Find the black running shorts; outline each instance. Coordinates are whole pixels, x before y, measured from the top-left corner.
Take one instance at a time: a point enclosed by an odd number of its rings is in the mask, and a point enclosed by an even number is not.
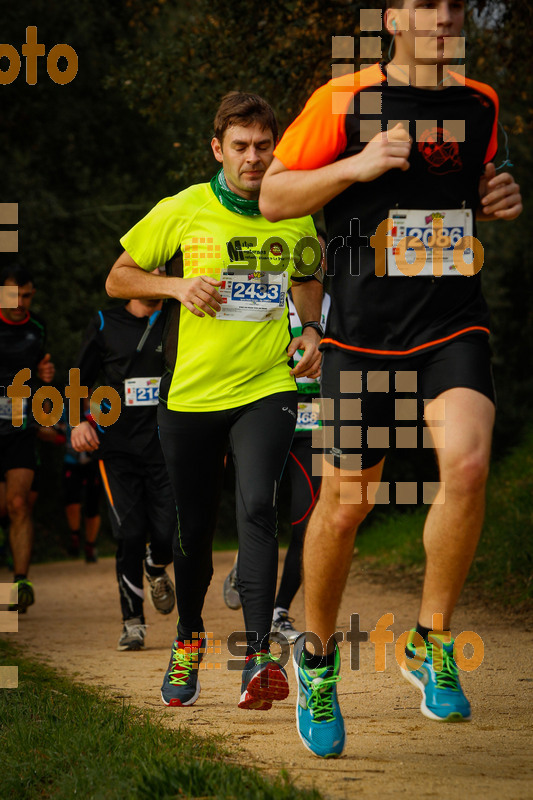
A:
[[[36,443],[35,430],[31,428],[23,430],[16,430],[0,436],[0,477],[3,477],[8,470],[21,468],[30,469],[34,471],[37,469]]]
[[[379,463],[391,447],[422,447],[424,400],[434,399],[447,390],[460,387],[472,389],[484,395],[495,404],[495,396],[488,339],[485,335],[470,334],[413,357],[377,359],[337,348],[328,349],[324,354],[322,370],[322,397],[324,421],[324,453],[327,462],[347,470],[367,469]],[[416,427],[417,442],[412,441]]]

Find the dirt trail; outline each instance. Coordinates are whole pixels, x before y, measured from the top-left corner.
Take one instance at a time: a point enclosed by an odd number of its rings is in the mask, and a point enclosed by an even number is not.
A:
[[[198,733],[215,732],[223,735],[240,763],[254,765],[271,774],[285,767],[299,786],[314,784],[328,798],[441,797],[526,800],[533,797],[531,628],[514,618],[507,619],[474,604],[463,605],[456,611],[454,631],[474,630],[482,637],[485,649],[484,663],[475,671],[462,676],[462,683],[474,709],[471,724],[445,725],[428,721],[419,713],[419,693],[401,678],[392,645],[387,645],[387,670],[377,673],[374,668],[374,647],[370,642],[360,645],[360,669],[351,671],[348,645],[343,646],[343,677],[338,690],[347,728],[347,746],[342,759],[321,762],[306,751],[298,739],[294,721],[295,692],[292,665],[287,665],[292,694],[268,712],[239,711],[240,673],[224,668],[229,655],[224,643],[231,631],[242,629],[242,613],[228,610],[222,600],[222,583],[233,562],[233,552],[215,553],[215,574],[206,601],[204,618],[208,627],[223,644],[221,656],[208,655],[206,663],[222,662],[223,668],[201,671],[202,692],[196,705],[188,709],[166,709],[160,702],[159,689],[175,631],[175,616],[158,616],[147,602],[147,650],[136,653],[118,653],[116,646],[121,627],[113,559],[102,560],[96,565],[73,562],[32,567],[37,602],[20,620],[18,633],[5,635],[24,648],[29,657],[43,660],[85,684],[104,687],[112,694],[157,714],[169,728],[186,725]],[[418,604],[414,594],[370,581],[355,561],[339,615],[339,630],[348,629],[350,613],[359,613],[361,630],[371,631],[384,613],[393,612],[395,639],[412,625]],[[303,623],[303,604],[300,592],[291,610],[300,628]],[[8,582],[12,577],[0,569],[0,582]]]

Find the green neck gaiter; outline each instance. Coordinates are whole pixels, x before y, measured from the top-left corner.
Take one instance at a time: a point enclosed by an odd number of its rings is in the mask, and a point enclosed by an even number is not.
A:
[[[259,216],[261,213],[258,205],[258,201],[245,199],[230,190],[227,184],[222,167],[217,174],[210,180],[210,185],[219,202],[226,208],[235,213],[247,216]]]

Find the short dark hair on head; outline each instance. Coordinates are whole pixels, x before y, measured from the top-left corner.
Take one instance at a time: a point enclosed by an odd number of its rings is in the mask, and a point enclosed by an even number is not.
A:
[[[228,127],[235,125],[248,126],[258,122],[265,129],[270,129],[275,143],[278,138],[278,128],[276,119],[273,109],[263,98],[255,94],[233,91],[224,96],[216,113],[214,121],[214,136],[222,143],[224,134]]]
[[[33,283],[33,278],[28,270],[17,263],[13,263],[13,264],[3,267],[0,272],[0,285],[4,285],[7,280],[11,280],[15,282],[15,285],[20,287],[25,285],[28,283]]]
[[[385,9],[394,8],[402,8],[404,5],[404,0],[386,0],[385,5]]]

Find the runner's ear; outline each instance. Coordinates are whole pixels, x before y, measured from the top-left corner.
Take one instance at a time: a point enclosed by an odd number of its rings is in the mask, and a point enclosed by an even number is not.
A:
[[[211,144],[212,150],[215,157],[218,162],[223,163],[223,158],[222,145],[217,137],[213,137]]]

